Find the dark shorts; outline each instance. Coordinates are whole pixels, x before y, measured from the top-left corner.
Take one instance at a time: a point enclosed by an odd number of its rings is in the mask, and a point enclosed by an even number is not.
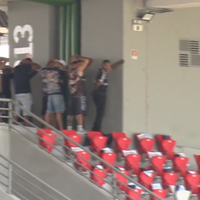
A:
[[[81,114],[86,115],[86,98],[84,97],[71,97],[69,103],[68,111],[68,115],[73,116],[79,115]]]
[[[1,108],[8,108],[8,103],[6,102],[2,102],[4,101],[0,102],[0,115],[2,116],[6,116],[8,112],[7,110],[1,110]],[[0,98],[6,98],[4,94],[0,93]]]
[[[86,96],[82,96],[81,99],[81,107],[82,113],[85,117],[87,114],[87,97]]]
[[[47,108],[48,96],[46,95],[45,94],[42,98],[42,103],[41,116],[44,116],[46,113]]]

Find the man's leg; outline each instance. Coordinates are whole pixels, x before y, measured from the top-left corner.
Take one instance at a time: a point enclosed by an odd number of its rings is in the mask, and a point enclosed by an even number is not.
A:
[[[52,95],[53,104],[56,114],[56,120],[58,124],[59,130],[61,130],[62,132],[63,128],[63,120],[62,116],[65,109],[64,101],[63,96],[64,95],[60,95],[60,94],[58,95]]]
[[[93,96],[96,108],[96,115],[94,123],[92,130],[95,131],[101,131],[101,127],[103,118],[104,117],[106,102],[106,95],[95,95]]]
[[[70,97],[68,106],[68,110],[67,123],[67,130],[72,130],[73,128],[74,113],[74,103],[73,105],[74,101],[74,97]]]
[[[77,126],[77,130],[78,134],[85,134],[86,132],[83,127],[83,119],[82,108],[82,104],[81,97],[74,97],[74,113],[76,120]]]
[[[21,103],[24,108],[30,112],[31,112],[32,104],[32,95],[28,93],[29,94],[23,94],[25,95],[21,96]],[[30,126],[30,122],[29,124],[30,118],[30,114],[28,112],[24,111],[23,110],[23,115],[25,119],[24,122],[24,126]]]
[[[19,121],[19,117],[21,113],[21,109],[17,106],[15,106],[15,112],[13,124],[17,124],[18,125],[17,121],[18,123]],[[21,104],[20,99],[21,98],[17,95],[15,95],[15,101],[19,104]]]
[[[83,127],[84,129],[85,127],[85,118],[87,114],[87,97],[86,96],[82,96],[81,99],[81,107],[83,119],[82,118],[83,123],[82,121]]]

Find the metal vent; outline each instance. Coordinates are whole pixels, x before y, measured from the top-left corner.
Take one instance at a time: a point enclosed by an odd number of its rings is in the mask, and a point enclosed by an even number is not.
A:
[[[191,54],[193,54],[198,55],[199,53],[199,41],[190,41],[190,50]]]
[[[179,54],[179,65],[182,67],[189,67],[189,55],[187,54]]]
[[[184,67],[200,67],[200,40],[180,40],[179,43],[179,66]]]

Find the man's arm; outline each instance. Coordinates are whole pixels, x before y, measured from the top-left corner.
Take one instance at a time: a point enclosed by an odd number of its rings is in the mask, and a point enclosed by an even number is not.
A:
[[[124,62],[124,60],[122,59],[117,62],[111,65],[111,68],[114,69],[120,65],[122,65]]]
[[[77,59],[80,60],[82,62],[81,66],[79,68],[80,71],[83,71],[92,63],[93,59],[92,58],[84,57],[81,56]]]
[[[33,62],[31,64],[33,70],[37,70],[41,68],[42,67],[38,64]]]
[[[6,67],[6,63],[10,60],[7,58],[0,57],[0,70],[4,69]]]

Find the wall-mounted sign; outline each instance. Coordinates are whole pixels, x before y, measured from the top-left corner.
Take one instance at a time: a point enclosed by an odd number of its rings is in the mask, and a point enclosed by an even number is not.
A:
[[[136,49],[132,50],[132,51],[131,55],[132,59],[137,60],[138,58],[138,50],[134,50]]]

